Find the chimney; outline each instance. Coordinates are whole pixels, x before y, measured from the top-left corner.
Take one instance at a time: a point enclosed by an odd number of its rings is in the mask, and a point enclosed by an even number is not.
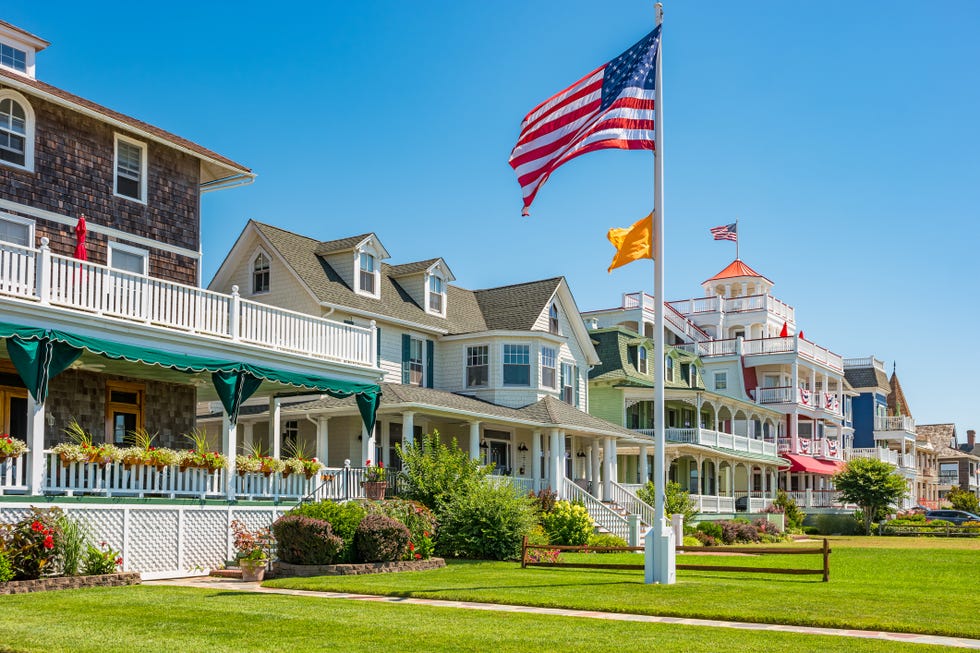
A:
[[[976,430],[967,430],[967,443],[971,449],[975,447],[976,441]]]

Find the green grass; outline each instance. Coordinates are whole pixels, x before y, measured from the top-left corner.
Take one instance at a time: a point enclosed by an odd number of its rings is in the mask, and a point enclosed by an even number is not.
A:
[[[980,638],[980,623],[975,616],[976,562],[980,543],[930,539],[928,548],[891,548],[908,545],[909,538],[834,538],[831,559],[831,582],[822,584],[819,576],[792,576],[722,572],[679,571],[676,586],[646,586],[641,571],[620,571],[532,568],[522,570],[518,563],[454,562],[444,569],[425,572],[365,576],[280,579],[265,584],[276,587],[474,601],[687,617],[831,627],[884,630]],[[730,556],[682,555],[678,559],[694,564],[819,567],[819,556]],[[638,554],[593,555],[600,562],[642,561]]]
[[[942,649],[901,643],[828,636],[667,625],[611,622],[589,619],[365,602],[227,591],[153,586],[102,588],[0,597],[0,651],[60,651],[103,653],[118,651],[343,651],[348,653],[387,651],[437,653],[441,651],[495,653],[549,651],[585,652],[633,649],[667,651],[734,650],[768,651],[879,652],[933,651]]]

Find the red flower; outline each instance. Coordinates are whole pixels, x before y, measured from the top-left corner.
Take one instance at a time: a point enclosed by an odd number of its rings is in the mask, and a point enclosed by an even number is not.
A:
[[[417,560],[422,558],[421,554],[416,553],[414,556],[414,558]]]
[[[378,467],[383,469],[384,468],[383,461],[379,461],[378,463]]]
[[[116,559],[115,564],[118,566],[122,566],[123,562],[123,558],[121,556]]]
[[[366,466],[370,466],[371,464],[371,460],[369,459],[365,462]]]
[[[54,549],[54,541],[52,535],[47,535],[44,540],[43,544],[44,548],[49,549]]]
[[[36,520],[32,522],[31,526],[31,530],[36,532],[44,530],[43,529],[43,525],[38,521]]]
[[[408,546],[409,551],[414,551],[415,548],[413,543],[410,542]]]
[[[427,531],[424,531],[423,533],[424,537],[429,537],[430,535],[431,534]]]

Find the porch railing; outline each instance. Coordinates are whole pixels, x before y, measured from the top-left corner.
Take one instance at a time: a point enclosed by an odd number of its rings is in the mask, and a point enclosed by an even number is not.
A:
[[[903,431],[907,433],[914,434],[916,429],[914,419],[907,416],[876,416],[874,422],[874,431]]]
[[[640,499],[636,494],[625,487],[615,482],[610,482],[611,496],[606,498],[613,501],[631,514],[639,516],[641,523],[651,527],[654,523],[654,508]]]
[[[797,491],[787,492],[787,495],[795,500],[798,506],[808,508],[833,507],[843,505],[839,499],[839,492],[835,490],[808,490],[804,491]]]
[[[629,525],[626,519],[577,485],[572,480],[564,478],[565,498],[572,500],[582,501],[597,526],[629,542]]]
[[[777,454],[776,444],[772,441],[762,440],[746,436],[731,434],[703,428],[666,428],[665,433],[666,441],[701,445],[773,456]],[[656,432],[652,429],[636,429],[641,433],[653,437]]]
[[[41,249],[36,249],[5,243],[0,244],[0,294],[85,313],[174,330],[243,342],[275,350],[301,354],[315,358],[371,367],[377,366],[375,328],[351,325],[241,299],[236,288],[230,295],[109,267],[52,253],[43,238]]]
[[[536,484],[533,478],[525,477],[501,475],[491,475],[490,478],[511,484],[517,491],[525,494],[538,491],[537,490]]]
[[[696,504],[699,512],[714,513],[735,513],[735,497],[695,494],[688,495]]]
[[[875,448],[859,448],[851,449],[849,454],[850,458],[866,458],[878,460],[898,466],[901,455],[899,452],[883,448],[877,447]]]
[[[26,471],[28,455],[21,455],[15,458],[8,458],[4,461],[0,463],[0,496],[13,493],[18,494],[26,493],[28,489],[26,478]]]

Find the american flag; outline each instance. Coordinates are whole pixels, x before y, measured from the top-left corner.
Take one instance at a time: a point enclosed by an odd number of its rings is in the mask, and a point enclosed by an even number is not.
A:
[[[659,53],[661,30],[659,26],[622,54],[534,108],[523,120],[518,141],[512,151],[509,162],[516,172],[523,191],[525,216],[539,189],[551,173],[564,163],[580,155],[599,149],[654,149],[654,102],[657,58]]]
[[[714,240],[722,240],[737,241],[737,223],[732,223],[727,225],[719,226],[710,229],[710,231],[713,236]]]

